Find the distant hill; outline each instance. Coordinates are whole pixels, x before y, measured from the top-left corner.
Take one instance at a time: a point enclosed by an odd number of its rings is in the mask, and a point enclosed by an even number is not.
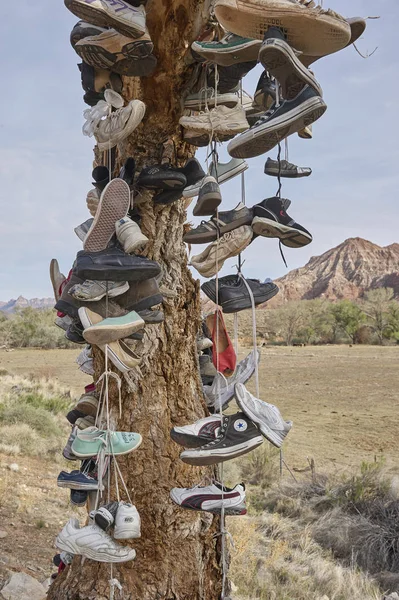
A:
[[[276,306],[288,301],[324,298],[332,301],[342,299],[349,299],[354,300],[362,296],[369,290],[384,287],[390,287],[394,289],[396,298],[399,298],[399,244],[395,243],[384,248],[360,238],[350,238],[338,246],[317,257],[312,257],[304,267],[292,271],[274,282],[280,287],[280,292],[267,306]]]
[[[45,309],[54,307],[55,302],[53,298],[41,298],[43,299],[35,298],[29,300],[20,295],[17,299],[12,299],[6,302],[0,300],[0,311],[7,313],[13,313],[18,308],[25,308],[30,306],[35,309]]]

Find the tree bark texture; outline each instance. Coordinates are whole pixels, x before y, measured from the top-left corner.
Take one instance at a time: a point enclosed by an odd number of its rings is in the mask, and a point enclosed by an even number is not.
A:
[[[141,366],[124,377],[122,392],[122,418],[116,423],[118,430],[139,432],[143,438],[142,446],[133,453],[118,459],[128,489],[142,519],[142,538],[131,542],[137,553],[135,561],[113,566],[113,572],[123,586],[123,591],[115,590],[115,600],[218,600],[221,592],[220,537],[213,537],[219,531],[219,519],[207,513],[191,512],[175,506],[168,496],[172,487],[191,487],[213,473],[210,468],[191,467],[179,460],[180,449],[170,438],[169,431],[174,425],[191,423],[207,414],[199,376],[196,337],[200,324],[199,284],[193,280],[187,266],[187,253],[182,239],[186,213],[183,199],[168,206],[153,205],[150,192],[134,198],[142,218],[141,229],[151,239],[145,254],[160,263],[163,273],[161,289],[164,294],[163,308],[165,320],[162,325],[146,326],[143,343],[136,349],[144,356]],[[155,48],[158,66],[153,76],[148,78],[124,78],[124,96],[127,101],[137,97],[145,102],[147,109],[144,121],[128,140],[118,146],[116,171],[128,156],[135,157],[138,170],[143,166],[158,163],[168,158],[182,166],[195,149],[182,142],[178,121],[182,111],[182,96],[187,88],[193,71],[189,56],[190,45],[207,23],[210,10],[209,0],[150,0],[147,4],[147,23]],[[71,566],[58,577],[48,593],[48,600],[108,600],[109,594],[110,566],[76,557]],[[110,379],[110,399],[114,417],[118,419],[118,397],[116,384]],[[95,354],[96,377],[100,376],[104,367],[103,355],[97,350]],[[102,164],[101,157],[96,155],[96,164]]]

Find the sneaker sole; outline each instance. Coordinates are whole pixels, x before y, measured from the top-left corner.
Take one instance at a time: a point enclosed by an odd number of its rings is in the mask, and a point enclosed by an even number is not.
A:
[[[134,269],[130,266],[120,266],[112,268],[105,268],[102,265],[94,266],[83,268],[77,272],[82,279],[97,280],[124,281],[142,281],[151,278],[156,277],[160,271],[159,267],[151,266],[147,267],[144,271],[143,269],[138,270]]]
[[[255,234],[265,237],[272,238],[278,238],[286,246],[294,248],[306,246],[312,242],[312,237],[308,236],[303,232],[292,227],[283,225],[272,220],[261,217],[255,217],[252,223],[252,227]]]
[[[127,282],[123,285],[119,286],[108,291],[108,297],[113,298],[117,297],[128,291],[129,285]],[[93,302],[98,301],[102,299],[106,296],[106,290],[100,295],[96,297],[85,298],[70,294],[74,298],[80,302]]]
[[[250,452],[251,451],[263,443],[263,436],[258,436],[241,444],[239,444],[229,450],[227,449],[218,449],[195,452],[191,457],[183,452],[180,456],[180,458],[184,463],[196,466],[202,466],[211,465],[230,460]]]
[[[193,209],[193,216],[209,216],[213,215],[217,208],[222,202],[222,197],[220,193],[210,192],[201,195]]]
[[[120,53],[114,53],[99,45],[94,43],[78,44],[75,48],[76,52],[84,62],[94,67],[115,71],[115,68],[124,63],[131,62],[137,63],[137,70],[143,70],[140,66],[139,61],[143,60],[150,56],[153,50],[153,45],[151,41],[138,40],[124,46]],[[117,59],[122,54],[125,58],[121,60]],[[126,64],[125,70],[130,70]]]
[[[107,185],[101,195],[101,199],[92,224],[84,240],[84,250],[88,252],[97,252],[105,249],[115,232],[115,223],[119,220],[126,216],[130,206],[130,189],[126,182],[121,179],[113,179]]]
[[[109,13],[103,9],[102,10],[98,9],[93,6],[79,0],[64,0],[65,6],[76,16],[82,20],[86,21],[91,24],[106,28],[114,28],[128,37],[137,38],[142,36],[145,32],[145,27],[144,29],[138,25],[126,25],[114,16],[111,12]]]
[[[202,438],[198,436],[188,434],[184,434],[177,432],[173,429],[171,429],[170,434],[172,440],[181,446],[188,448],[197,448],[209,443],[213,439]]]
[[[258,59],[259,50],[262,44],[259,40],[252,40],[234,48],[231,47],[221,48],[217,50],[202,48],[199,43],[195,42],[191,46],[193,50],[208,61],[215,63],[221,66],[231,66],[239,63],[257,61]]]
[[[218,176],[217,175],[217,174],[212,173],[210,174],[214,176],[218,183],[220,185],[225,182],[233,178],[246,171],[249,167],[247,163],[242,163],[244,164],[238,165],[234,168],[224,172]]]
[[[298,107],[276,119],[274,123],[266,123],[260,126],[255,129],[251,129],[229,143],[228,147],[228,151],[230,155],[236,158],[249,158],[261,155],[269,151],[288,136],[298,132],[316,121],[323,115],[327,108],[327,106],[319,96],[305,101]]]
[[[83,491],[97,491],[98,489],[98,482],[96,485],[92,484],[82,484],[71,482],[58,482],[57,480],[57,486],[61,488],[66,488],[74,490]]]
[[[74,544],[58,536],[56,537],[56,546],[60,549],[75,555],[77,554],[98,562],[113,563],[117,563],[126,562],[135,558],[136,554],[135,550],[129,548],[129,554],[123,557],[117,557],[104,553],[97,552],[90,548]]]
[[[111,347],[108,346],[108,358],[117,369],[123,373],[128,372],[136,367],[141,363],[141,359],[137,358],[137,360],[133,359],[133,357],[130,357],[130,361],[135,363],[133,365],[124,363],[117,353],[113,351]],[[105,353],[105,346],[100,346],[101,352]]]
[[[271,40],[267,40],[262,46],[259,52],[259,60],[265,68],[275,79],[281,83],[283,96],[286,99],[294,97],[302,90],[303,83],[308,84],[321,96],[323,95],[322,89],[315,78],[309,70],[302,64],[288,44],[282,40],[275,39]],[[295,84],[287,84],[287,80],[294,75],[300,80]]]
[[[119,452],[112,454],[112,452],[105,452],[105,456],[111,456],[115,455],[116,456],[120,456],[128,454],[138,449],[142,442],[142,438],[134,448],[128,450],[123,452]],[[91,458],[98,455],[97,454],[85,454],[79,453],[74,451],[75,455],[80,458]]]
[[[120,339],[127,337],[144,327],[145,323],[143,319],[139,318],[134,322],[127,324],[119,325],[115,324],[105,325],[98,324],[92,325],[87,329],[85,329],[83,334],[85,339],[89,344],[96,345],[100,345],[109,344]]]

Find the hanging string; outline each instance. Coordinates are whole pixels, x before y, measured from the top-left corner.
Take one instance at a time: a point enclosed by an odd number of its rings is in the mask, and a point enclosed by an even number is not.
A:
[[[246,280],[240,272],[238,275],[240,276],[246,287],[250,297],[252,310],[252,323],[253,345],[253,349],[255,360],[255,376],[256,392],[258,399],[260,395],[259,384],[259,376],[257,354],[257,331],[256,318],[255,303],[253,294],[252,290]]]

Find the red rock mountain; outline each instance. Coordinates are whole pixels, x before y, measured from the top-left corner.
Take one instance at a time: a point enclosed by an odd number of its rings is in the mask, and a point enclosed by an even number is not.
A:
[[[317,257],[312,257],[304,267],[292,271],[274,282],[280,287],[280,293],[268,305],[275,306],[293,300],[324,298],[329,300],[348,299],[355,299],[362,296],[367,290],[383,287],[392,287],[395,291],[395,296],[399,299],[399,244],[395,243],[386,247],[382,247],[360,238],[350,238],[338,246]]]

